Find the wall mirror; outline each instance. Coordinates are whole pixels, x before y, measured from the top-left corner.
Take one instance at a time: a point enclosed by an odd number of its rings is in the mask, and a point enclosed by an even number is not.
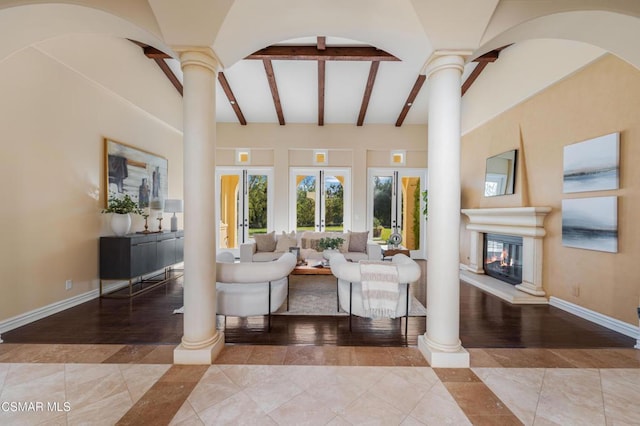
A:
[[[517,154],[517,150],[511,150],[488,158],[486,162],[486,170],[484,196],[487,197],[505,195],[510,195],[514,193],[515,183],[515,178]]]

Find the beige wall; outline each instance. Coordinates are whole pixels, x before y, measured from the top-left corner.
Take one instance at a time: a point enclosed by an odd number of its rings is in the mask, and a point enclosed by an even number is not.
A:
[[[637,222],[640,205],[640,168],[635,166],[634,160],[640,158],[640,72],[626,63],[609,55],[508,111],[463,137],[462,146],[462,208],[537,206],[549,206],[553,209],[545,221],[547,232],[544,242],[544,287],[548,294],[632,324],[637,325],[636,307],[640,305],[640,285],[636,265],[640,255],[640,227]],[[562,168],[563,146],[617,131],[621,132],[620,161],[620,190],[570,194],[562,194]],[[562,246],[562,222],[561,207],[562,199],[605,196],[618,195],[618,254],[570,248]],[[519,148],[516,194],[510,196],[484,198],[482,194],[486,158],[512,148]],[[461,246],[461,262],[467,264],[469,255],[468,236],[462,225]],[[579,295],[575,297],[573,289],[579,287]]]
[[[391,150],[407,150],[407,167],[427,168],[427,127],[422,125],[405,125],[399,128],[392,125],[368,125],[360,127],[353,125],[333,125],[318,126],[314,124],[289,124],[282,126],[275,124],[251,124],[244,126],[228,123],[217,123],[217,165],[234,166],[232,148],[252,148],[252,165],[274,166],[275,194],[274,228],[277,232],[295,229],[288,223],[289,213],[289,167],[313,167],[313,149],[328,149],[328,167],[346,167],[351,169],[352,198],[352,215],[351,222],[353,230],[366,230],[366,185],[367,167],[390,167]],[[272,158],[264,154],[265,150],[273,154]],[[264,159],[272,159],[271,164],[266,164]]]
[[[0,140],[0,185],[2,237],[0,247],[0,294],[0,321],[96,289],[98,285],[98,237],[110,233],[105,216],[99,213],[104,204],[104,157],[103,138],[108,137],[158,154],[169,159],[169,197],[182,198],[182,135],[170,126],[99,84],[69,68],[37,49],[27,48],[0,62],[0,126],[2,133]],[[73,280],[73,289],[66,291],[64,282],[68,279]],[[138,78],[133,69],[128,77]],[[139,220],[135,226],[143,228]],[[162,87],[155,93],[164,93]]]
[[[69,68],[50,55],[56,45],[49,42],[46,54],[39,49],[27,48],[0,63],[0,96],[12,102],[0,102],[0,125],[3,130],[0,161],[0,194],[10,208],[0,209],[0,223],[5,224],[0,264],[4,272],[0,290],[13,297],[0,299],[0,321],[94,290],[98,287],[98,237],[110,234],[107,217],[99,213],[104,204],[104,153],[103,138],[107,137],[166,157],[169,161],[169,197],[182,198],[182,136],[174,126],[182,120],[174,114],[160,118],[119,95],[76,68]],[[217,164],[232,165],[236,146],[252,148],[253,165],[274,166],[276,188],[288,188],[288,171],[290,166],[311,166],[312,149],[329,149],[329,166],[349,166],[352,170],[353,188],[365,188],[368,152],[376,152],[374,166],[388,165],[381,158],[389,158],[389,149],[406,149],[413,167],[426,167],[426,126],[375,126],[333,125],[323,126],[290,124],[285,127],[266,124],[239,125],[223,123],[218,125]],[[357,189],[353,195],[355,207],[352,222],[354,230],[365,229],[366,191]],[[276,191],[276,229],[288,229],[288,191]],[[174,101],[173,88],[158,88],[154,95]],[[65,291],[66,279],[73,280],[73,290]],[[134,227],[142,229],[142,219],[134,221]]]

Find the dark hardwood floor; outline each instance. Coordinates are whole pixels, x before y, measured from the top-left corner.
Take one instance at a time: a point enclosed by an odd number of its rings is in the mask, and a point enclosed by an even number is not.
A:
[[[131,299],[96,299],[35,322],[2,334],[2,339],[7,343],[126,344],[179,344],[182,335],[183,315],[171,313],[182,305],[182,285],[175,281]],[[550,306],[512,305],[465,283],[461,283],[460,338],[465,348],[576,348],[633,347],[635,340]],[[353,330],[349,332],[348,317],[273,315],[271,332],[267,332],[267,317],[227,318],[225,337],[226,343],[237,344],[293,345],[381,346],[416,346],[418,336],[425,333],[426,321],[424,317],[409,317],[408,336],[404,336],[404,320],[375,320],[353,317]]]

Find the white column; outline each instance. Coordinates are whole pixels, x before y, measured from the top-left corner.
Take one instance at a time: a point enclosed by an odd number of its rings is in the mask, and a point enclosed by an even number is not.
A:
[[[461,192],[460,161],[460,149],[461,129],[460,121],[461,99],[461,77],[464,65],[464,58],[458,53],[446,53],[434,55],[427,65],[425,73],[429,84],[428,127],[428,159],[429,211],[427,247],[429,254],[427,268],[427,330],[425,335],[419,337],[419,348],[432,367],[469,367],[469,354],[461,345],[459,338],[459,302],[460,286],[459,279],[460,197]]]
[[[184,200],[184,333],[181,344],[174,350],[174,364],[211,364],[224,346],[224,335],[216,330],[216,279],[215,246],[216,224],[214,220],[215,214],[215,155],[216,139],[215,116],[215,85],[218,63],[209,49],[184,51],[179,55],[183,72],[183,100]]]

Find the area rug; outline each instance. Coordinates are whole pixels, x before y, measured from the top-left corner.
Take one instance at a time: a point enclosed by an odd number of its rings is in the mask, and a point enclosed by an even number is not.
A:
[[[345,316],[349,314],[343,310],[337,311],[336,280],[334,276],[290,276],[289,295],[289,311],[286,310],[286,301],[274,315],[290,315]],[[426,308],[413,295],[410,304],[410,309],[409,316],[426,316]]]

